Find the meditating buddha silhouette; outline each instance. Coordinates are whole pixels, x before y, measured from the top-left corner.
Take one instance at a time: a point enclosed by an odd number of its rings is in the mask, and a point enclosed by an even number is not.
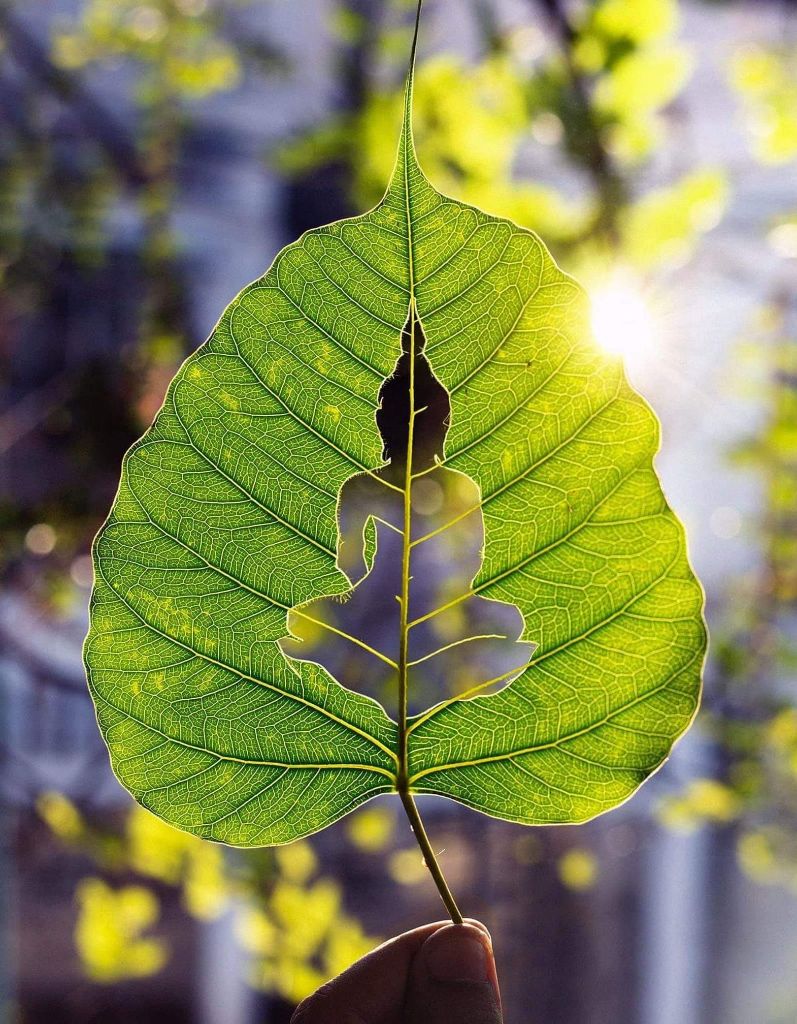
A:
[[[279,643],[288,658],[321,664],[340,684],[378,699],[390,710],[397,700],[405,486],[409,441],[411,336],[415,337],[415,418],[412,449],[408,671],[409,709],[413,714],[449,697],[496,689],[523,671],[536,645],[519,640],[525,623],[515,605],[480,597],[471,588],[483,560],[484,530],[479,487],[466,474],[444,467],[444,443],[450,423],[450,396],[434,374],[423,351],[425,340],[418,320],[413,333],[409,320],[402,334],[402,352],[392,373],[380,387],[376,423],[383,441],[384,466],[352,476],[342,485],[338,505],[339,538],[336,563],[354,586],[346,595],[318,598],[288,612],[287,623],[290,634]]]

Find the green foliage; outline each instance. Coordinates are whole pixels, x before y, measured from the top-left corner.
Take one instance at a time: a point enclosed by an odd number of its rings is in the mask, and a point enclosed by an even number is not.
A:
[[[585,231],[594,207],[588,198],[569,197],[550,185],[520,180],[514,172],[523,140],[541,109],[529,100],[529,85],[510,53],[492,53],[472,69],[461,58],[443,54],[426,60],[417,71],[415,87],[415,135],[428,173],[444,192],[476,207],[487,208],[555,239],[570,240]],[[368,97],[363,109],[283,148],[278,163],[284,173],[297,174],[325,159],[351,149],[356,155],[350,166],[352,195],[357,206],[369,206],[381,197],[395,158],[393,140],[385,133],[384,125],[399,121],[402,105],[402,92],[375,89]],[[562,132],[558,117],[548,111],[548,134]],[[532,129],[544,137],[545,120]]]
[[[484,52],[475,63],[445,52],[424,60],[417,71],[415,93],[415,138],[428,175],[445,194],[512,220],[542,235],[556,254],[566,254],[571,264],[598,278],[601,265],[625,260],[648,269],[667,262],[669,252],[681,263],[705,231],[715,225],[724,205],[726,185],[718,169],[697,170],[681,181],[646,195],[630,177],[639,165],[654,156],[665,136],[666,112],[689,79],[692,55],[675,37],[680,17],[676,0],[605,0],[566,12],[566,5],[554,5],[554,37],[546,37],[534,23],[503,31],[488,20]],[[376,80],[355,108],[283,148],[278,164],[286,175],[297,176],[326,162],[346,161],[355,208],[378,202],[394,159],[392,141],[383,127],[399,115],[401,91],[386,89],[381,78]],[[652,215],[650,247],[640,237]],[[578,188],[560,185],[577,173]],[[623,221],[632,219],[634,227],[626,239]],[[672,206],[672,219],[665,225],[665,206]],[[559,159],[567,164],[566,174],[558,174]]]
[[[581,822],[622,802],[663,760],[696,711],[705,641],[701,592],[686,561],[682,528],[666,505],[651,463],[659,441],[656,419],[625,381],[620,364],[602,357],[587,336],[584,295],[530,232],[440,195],[420,172],[412,142],[408,99],[395,171],[384,200],[369,214],[310,232],[279,255],[271,269],[230,304],[209,342],[182,367],[152,428],[126,457],[119,494],[95,547],[96,582],[86,656],[91,691],[117,774],[145,806],[189,832],[241,846],[283,843],[317,830],[377,794],[400,788],[443,795],[507,820],[530,823]],[[313,598],[346,589],[347,580],[335,565],[337,493],[352,473],[378,467],[381,445],[373,423],[377,390],[395,363],[408,310],[418,312],[433,369],[450,393],[453,417],[444,463],[478,482],[486,531],[485,560],[472,588],[478,594],[515,604],[525,616],[526,638],[540,644],[525,672],[496,695],[446,701],[407,723],[401,707],[398,728],[374,701],[344,688],[314,664],[286,662],[278,648],[289,610]]]
[[[585,7],[573,30],[572,55],[574,66],[594,84],[593,106],[596,122],[613,157],[632,165],[651,155],[660,132],[659,112],[673,100],[685,83],[691,71],[691,57],[684,47],[672,39],[680,19],[676,0],[601,0]]]
[[[207,17],[208,3],[204,0],[161,0],[147,4],[132,0],[90,0],[83,7],[79,24],[56,35],[52,54],[58,65],[71,70],[83,68],[93,63],[122,58],[131,59],[146,75],[140,87],[142,98],[148,98],[165,89],[181,98],[195,99],[234,87],[240,76],[240,63],[235,48],[217,34],[214,19]]]

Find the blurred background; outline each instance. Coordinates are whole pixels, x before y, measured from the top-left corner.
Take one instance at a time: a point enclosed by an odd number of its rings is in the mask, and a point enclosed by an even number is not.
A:
[[[248,1024],[288,1022],[294,1003],[386,936],[441,916],[438,898],[395,801],[380,798],[307,843],[243,854],[179,834],[135,806],[115,782],[94,719],[79,660],[91,580],[89,545],[113,498],[123,452],[149,424],[180,361],[205,339],[227,302],[304,229],[365,209],[379,199],[392,163],[412,4],[399,0],[5,0],[0,5],[0,496],[2,595],[0,599],[0,916],[0,1022]],[[628,805],[586,826],[530,830],[485,818],[444,800],[420,801],[444,870],[463,907],[493,930],[509,1024],[793,1024],[797,1011],[797,3],[744,0],[427,0],[417,82],[417,140],[422,163],[439,189],[540,232],[563,267],[588,285],[598,342],[624,357],[629,376],[663,420],[664,442],[657,464],[669,499],[687,526],[693,561],[706,587],[712,642],[703,711],[674,756]]]

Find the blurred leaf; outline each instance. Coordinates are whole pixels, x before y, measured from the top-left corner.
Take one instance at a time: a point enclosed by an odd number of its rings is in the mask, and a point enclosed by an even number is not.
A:
[[[142,96],[150,96],[164,88],[185,99],[193,100],[231,89],[239,83],[241,72],[239,58],[234,48],[215,32],[214,20],[206,5],[185,3],[173,0],[155,3],[142,3],[138,0],[87,0],[81,12],[80,20],[69,29],[56,35],[53,45],[53,59],[64,69],[75,70],[91,64],[129,59],[147,71],[149,77],[142,85]]]
[[[239,913],[236,922],[236,933],[239,943],[253,956],[251,980],[256,987],[276,992],[289,1001],[299,1002],[329,978],[345,969],[378,944],[379,940],[364,934],[359,924],[341,911],[339,888],[330,881],[321,879],[312,883],[304,876],[310,861],[306,859],[309,844],[299,843],[292,846],[278,849],[279,862],[296,876],[296,867],[288,855],[298,847],[302,863],[302,885],[283,877],[276,880],[270,899],[262,906],[252,906]]]
[[[365,18],[358,13],[344,6],[339,6],[334,8],[330,19],[332,30],[341,41],[349,45],[356,43],[361,37],[367,26]]]
[[[279,848],[275,851],[276,863],[287,880],[301,884],[307,882],[317,869],[317,860],[310,844],[305,842],[296,842],[289,847]]]
[[[53,791],[42,794],[37,801],[36,807],[39,813],[54,834],[63,839],[69,840],[77,838],[82,834],[84,828],[82,817],[73,803],[63,794]]]
[[[323,953],[324,972],[328,977],[333,977],[345,970],[355,962],[374,948],[376,941],[371,937],[364,934],[358,922],[350,920],[343,920],[335,923],[329,934],[327,943]]]
[[[775,881],[778,873],[778,866],[771,842],[765,832],[748,832],[741,836],[737,845],[737,854],[741,867],[750,877],[759,882],[768,883]]]
[[[656,146],[661,130],[657,113],[677,96],[691,73],[692,59],[686,49],[672,40],[678,21],[678,6],[675,0],[601,0],[585,8],[573,46],[573,59],[579,71],[595,78],[594,96],[592,100],[596,123],[602,126],[602,140],[615,160],[622,164],[634,164],[649,156]]]
[[[659,810],[660,820],[669,827],[682,832],[691,832],[707,822],[728,823],[736,817],[740,808],[739,800],[731,787],[719,781],[708,778],[699,778],[691,781],[681,795],[664,800]]]
[[[127,834],[130,864],[133,869],[140,874],[157,879],[169,884],[176,884],[182,877],[188,850],[196,840],[187,834],[176,829],[142,808],[135,807],[130,813],[127,820]]]
[[[269,988],[273,988],[287,1001],[295,1004],[300,1002],[323,984],[326,979],[321,971],[302,960],[279,954],[273,961],[264,968],[263,979]]]
[[[673,46],[657,49],[634,52],[623,58],[608,74],[601,78],[596,91],[596,102],[599,109],[623,117],[637,117],[655,110],[669,102],[682,88],[691,71],[691,60],[684,49]]]
[[[681,264],[689,256],[697,239],[719,222],[727,202],[728,190],[724,174],[715,170],[703,170],[688,175],[675,184],[648,194],[627,210],[621,219],[623,242],[628,260],[645,269],[669,263]]]
[[[731,80],[743,98],[747,120],[752,135],[754,152],[762,162],[776,164],[788,162],[797,157],[797,50],[767,50],[758,46],[750,46],[738,51],[731,64]]]
[[[165,962],[167,955],[164,943],[156,939],[141,937],[143,932],[157,921],[159,913],[157,899],[149,890],[136,886],[128,886],[113,890],[99,879],[89,878],[80,883],[76,893],[79,911],[75,934],[77,948],[86,972],[93,981],[106,984],[129,978],[141,977],[157,973]]]
[[[640,44],[654,41],[663,36],[668,36],[675,30],[678,20],[678,5],[676,0],[603,0],[593,5],[591,10],[589,24],[592,30],[607,37],[617,39],[628,39]]]
[[[201,920],[210,920],[216,918],[226,909],[230,892],[224,869],[224,851],[219,846],[196,841],[189,855],[183,886],[183,897],[186,908],[193,916]]]
[[[276,925],[262,909],[255,907],[249,907],[238,915],[236,922],[236,935],[243,948],[248,952],[262,956],[267,956],[273,953],[279,944],[279,933]]]
[[[194,916],[203,919],[214,918],[226,908],[230,890],[224,868],[223,851],[219,847],[201,843],[198,839],[167,824],[152,814],[140,808],[134,808],[128,817],[127,834],[130,866],[138,873],[172,885],[182,884],[185,908]]]

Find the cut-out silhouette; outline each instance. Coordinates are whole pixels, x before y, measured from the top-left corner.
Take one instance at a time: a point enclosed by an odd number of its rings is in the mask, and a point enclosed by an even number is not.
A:
[[[339,540],[336,562],[354,586],[346,595],[320,598],[293,609],[288,615],[289,636],[279,642],[288,658],[319,663],[344,686],[374,696],[390,709],[397,696],[405,509],[405,487],[409,444],[410,376],[414,377],[414,423],[411,462],[411,528],[410,532],[407,671],[409,706],[413,713],[447,698],[496,689],[523,671],[536,645],[520,640],[525,621],[515,605],[480,597],[471,587],[483,561],[484,528],[479,487],[466,475],[443,466],[445,438],[450,424],[450,395],[435,376],[423,351],[425,341],[419,320],[404,326],[401,354],[393,372],[381,385],[376,421],[383,443],[384,466],[352,476],[342,485],[338,506]],[[414,370],[409,356],[413,336],[415,347]]]

